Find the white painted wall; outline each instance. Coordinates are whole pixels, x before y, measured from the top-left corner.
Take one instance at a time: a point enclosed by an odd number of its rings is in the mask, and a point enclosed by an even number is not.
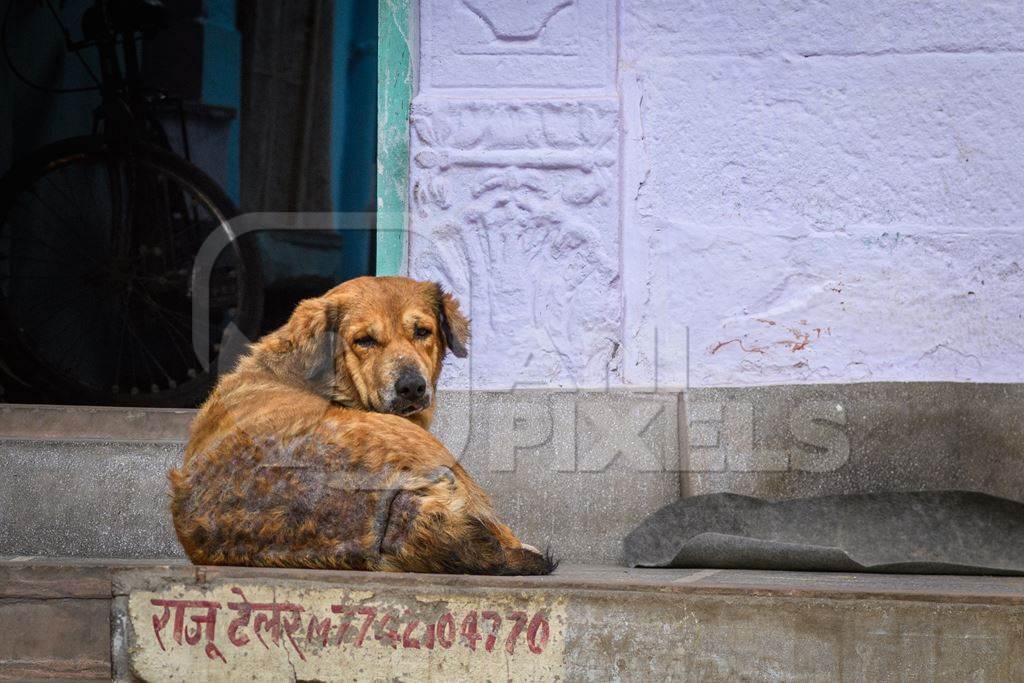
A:
[[[410,274],[446,282],[469,304],[475,325],[471,363],[456,364],[448,382],[494,388],[522,384],[598,387],[606,384],[663,387],[906,380],[1024,382],[1024,3],[933,0],[910,3],[864,0],[718,2],[711,0],[421,0],[419,82],[413,113]]]

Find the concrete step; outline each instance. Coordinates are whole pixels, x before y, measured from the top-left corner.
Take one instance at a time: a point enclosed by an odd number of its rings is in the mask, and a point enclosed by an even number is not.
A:
[[[9,558],[0,562],[0,678],[33,679],[46,677],[163,680],[561,680],[570,681],[725,680],[941,680],[1024,681],[1024,578],[905,576],[709,570],[637,570],[605,566],[565,566],[549,577],[483,577],[198,567],[156,562]]]
[[[615,563],[621,561],[621,539],[648,514],[680,497],[678,426],[681,398],[676,394],[543,392],[516,393],[444,392],[433,431],[490,494],[502,518],[524,541],[540,547],[552,547],[560,557],[581,562]],[[0,509],[11,511],[0,520],[0,554],[132,558],[182,557],[170,521],[167,471],[180,463],[193,411],[177,410],[0,405],[0,470],[9,474],[0,484]]]
[[[527,543],[552,547],[565,559],[590,563],[620,563],[622,538],[651,512],[683,495],[728,491],[773,499],[825,494],[962,488],[1020,500],[1024,485],[1020,456],[1024,435],[1024,385],[933,383],[875,383],[867,384],[694,389],[682,394],[633,391],[577,392],[531,389],[500,392],[441,391],[434,432],[492,496],[500,514]],[[181,556],[167,513],[167,470],[179,462],[193,411],[0,405],[0,509],[11,512],[0,518],[0,554],[145,558]]]

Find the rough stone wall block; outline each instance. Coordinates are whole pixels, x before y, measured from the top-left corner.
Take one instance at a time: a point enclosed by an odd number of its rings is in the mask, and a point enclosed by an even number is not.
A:
[[[625,380],[643,381],[657,374],[664,385],[698,387],[893,381],[1020,382],[1024,376],[1023,322],[1019,302],[1024,294],[1024,142],[1020,94],[1024,88],[1024,12],[1020,3],[965,3],[943,0],[916,3],[854,2],[785,3],[778,0],[732,3],[649,0],[623,3],[619,79],[624,102],[624,265],[627,314],[624,338],[644,343],[627,345]]]

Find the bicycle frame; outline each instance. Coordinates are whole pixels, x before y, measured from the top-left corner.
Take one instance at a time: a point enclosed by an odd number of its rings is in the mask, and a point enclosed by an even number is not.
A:
[[[153,115],[153,102],[145,95],[142,81],[140,56],[137,43],[145,28],[130,21],[120,22],[114,13],[119,9],[109,0],[97,0],[83,14],[82,27],[86,40],[69,44],[67,49],[78,52],[94,46],[99,52],[102,105],[94,112],[93,133],[101,131],[113,144],[130,146],[134,141],[143,140],[170,150],[167,134]],[[181,132],[184,157],[190,161],[190,151],[184,109],[180,99],[175,99]],[[161,93],[154,92],[154,96],[165,102],[172,101]],[[122,0],[119,11],[126,11],[126,3]]]

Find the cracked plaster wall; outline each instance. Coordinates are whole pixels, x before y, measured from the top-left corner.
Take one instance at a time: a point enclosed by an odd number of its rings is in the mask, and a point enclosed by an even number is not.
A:
[[[747,3],[664,0],[421,0],[419,81],[412,114],[410,274],[443,281],[468,304],[475,325],[470,364],[453,362],[448,385],[500,388],[516,385],[669,387],[910,380],[1024,382],[1024,3],[938,0],[917,3],[761,0]]]

